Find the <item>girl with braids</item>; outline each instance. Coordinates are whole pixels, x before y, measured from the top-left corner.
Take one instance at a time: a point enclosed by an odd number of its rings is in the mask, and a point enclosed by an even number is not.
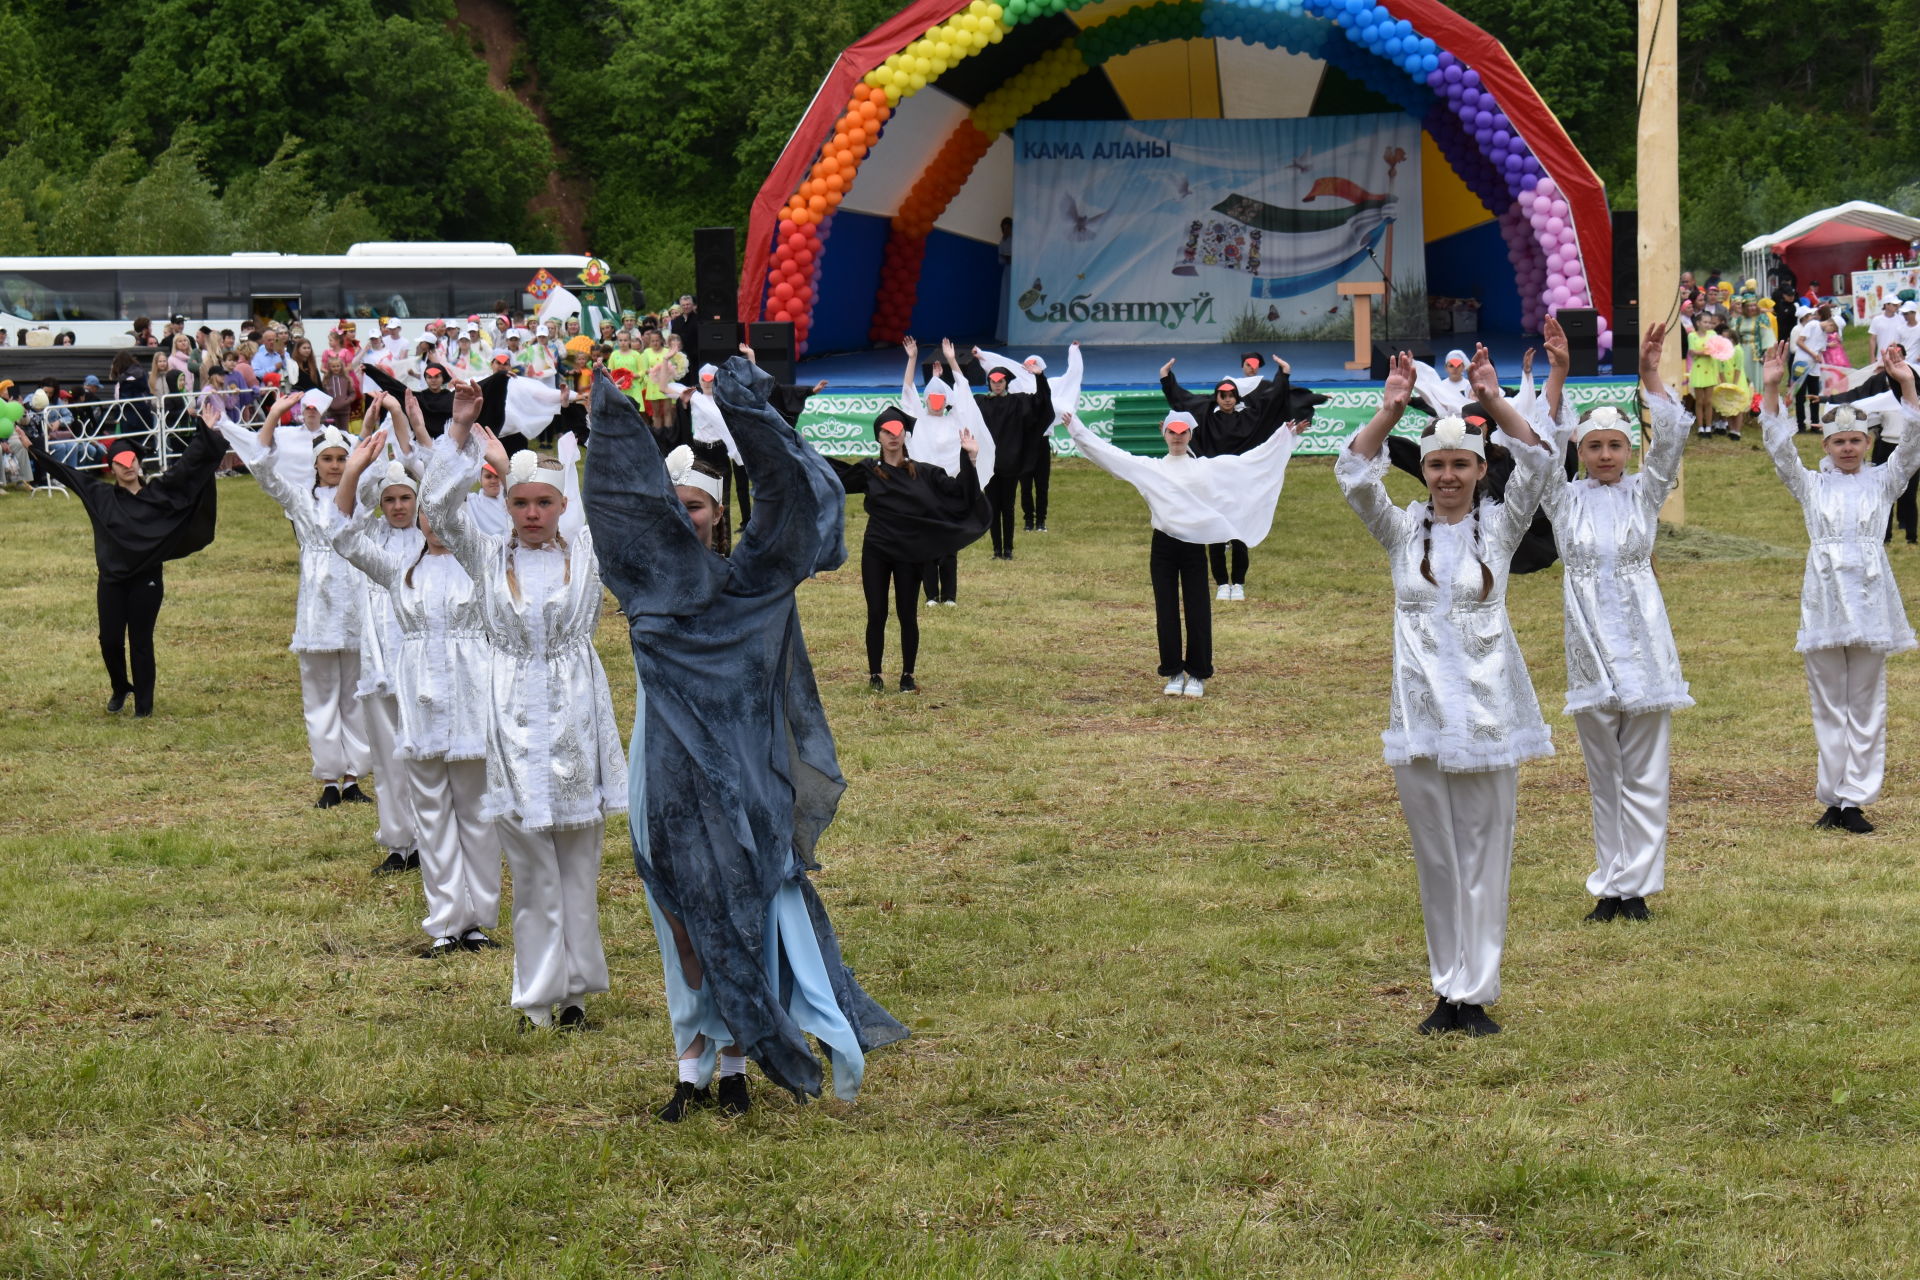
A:
[[[324,784],[315,808],[330,808],[345,802],[372,803],[358,785],[358,776],[368,770],[370,752],[362,709],[355,693],[359,683],[362,601],[358,575],[331,545],[335,492],[344,475],[350,441],[335,428],[321,426],[321,414],[332,398],[318,391],[307,401],[298,393],[278,396],[257,432],[226,423],[221,428],[234,452],[293,524],[300,548],[299,586],[291,648],[299,659],[303,708],[314,778]],[[279,430],[284,414],[301,404],[304,430]]]
[[[489,641],[486,685],[486,785],[478,816],[493,821],[513,876],[514,976],[511,1003],[531,1026],[585,1027],[584,996],[609,990],[599,928],[597,890],[606,815],[626,809],[628,779],[606,678],[592,643],[603,602],[593,532],[585,526],[573,469],[523,450],[509,459],[495,436],[475,425],[484,402],[480,388],[467,382],[457,389],[447,430],[435,444],[423,482],[422,504],[430,526],[473,581],[481,627]],[[504,539],[479,532],[465,501],[485,460],[502,475],[512,530]]]
[[[755,1059],[770,1080],[798,1094],[819,1094],[825,1075],[806,1037],[827,1047],[837,1096],[856,1096],[867,1053],[908,1033],[862,989],[842,959],[838,938],[809,879],[816,841],[831,822],[844,786],[801,631],[795,591],[808,577],[844,563],[845,496],[831,468],[767,403],[775,384],[765,372],[736,356],[718,370],[713,395],[754,480],[755,513],[730,555],[720,553],[720,482],[679,450],[665,460],[637,408],[603,378],[593,384],[593,442],[584,484],[590,518],[607,551],[600,567],[629,624],[639,691],[631,750],[633,852],[658,937],[679,1069],[676,1091],[657,1115],[677,1123],[694,1108],[747,1111],[746,1060]]]
[[[376,432],[351,456],[340,494],[352,493],[363,472],[371,470],[381,488],[382,506],[363,503],[356,517],[345,497],[338,498],[340,512],[350,520],[333,534],[333,545],[385,595],[399,635],[399,646],[388,654],[387,668],[398,718],[395,747],[408,788],[427,912],[422,926],[432,941],[422,955],[434,957],[498,946],[485,931],[497,927],[501,880],[499,845],[492,822],[482,815],[487,795],[486,747],[490,657],[476,585],[421,513],[416,543],[400,546],[388,534],[385,498],[399,488],[412,492],[412,479],[399,462],[373,467],[385,439]]]
[[[878,458],[833,465],[846,492],[864,494],[868,519],[861,550],[861,578],[867,609],[866,643],[872,692],[886,691],[882,671],[890,585],[899,617],[901,652],[900,692],[917,692],[915,669],[919,637],[917,611],[925,564],[955,554],[986,531],[991,515],[974,467],[980,448],[970,429],[959,429],[960,471],[956,478],[936,465],[915,462],[908,454],[909,418],[900,410],[891,406],[876,417],[873,430],[880,447]]]
[[[1382,736],[1410,831],[1417,866],[1436,1007],[1418,1027],[1422,1034],[1459,1030],[1478,1036],[1499,1031],[1483,1007],[1497,999],[1516,809],[1518,764],[1552,754],[1550,738],[1507,615],[1505,597],[1511,551],[1527,529],[1557,460],[1504,395],[1484,348],[1477,348],[1469,376],[1482,411],[1508,438],[1514,466],[1503,503],[1483,498],[1487,440],[1457,416],[1438,419],[1421,436],[1422,467],[1430,498],[1398,508],[1382,483],[1389,462],[1382,444],[1406,408],[1416,378],[1412,360],[1404,351],[1394,359],[1379,413],[1349,441],[1336,463],[1335,475],[1352,508],[1388,553],[1394,592],[1394,662],[1388,727]]]
[[[1652,559],[1660,509],[1675,483],[1688,434],[1683,408],[1662,383],[1658,367],[1668,330],[1658,323],[1647,333],[1640,355],[1640,379],[1651,428],[1639,472],[1625,471],[1632,452],[1622,416],[1612,407],[1597,408],[1574,426],[1561,392],[1568,360],[1565,336],[1550,319],[1546,346],[1553,365],[1544,394],[1548,414],[1571,434],[1586,478],[1570,481],[1557,468],[1543,501],[1565,566],[1563,582],[1568,689],[1565,711],[1575,719],[1589,782],[1596,860],[1586,888],[1597,900],[1589,921],[1648,920],[1646,896],[1663,889],[1668,817],[1671,712],[1693,705],[1681,668]]]
[[[1917,647],[1882,540],[1893,506],[1920,465],[1920,399],[1916,399],[1914,373],[1895,343],[1880,360],[1894,394],[1829,408],[1822,426],[1824,457],[1817,471],[1803,465],[1794,441],[1794,421],[1783,410],[1779,392],[1786,369],[1785,345],[1779,343],[1766,354],[1761,422],[1764,442],[1780,478],[1801,505],[1810,542],[1804,574],[1796,649],[1803,654],[1818,752],[1817,798],[1827,808],[1815,825],[1864,835],[1874,829],[1862,809],[1877,799],[1884,781],[1887,715],[1886,656]],[[1886,463],[1869,463],[1870,441],[1862,414],[1877,410],[1905,417],[1901,441]]]

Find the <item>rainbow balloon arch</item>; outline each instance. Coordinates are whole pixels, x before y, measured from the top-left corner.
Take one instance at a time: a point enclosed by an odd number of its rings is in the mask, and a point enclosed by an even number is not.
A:
[[[1191,39],[1227,39],[1322,59],[1417,118],[1455,174],[1495,220],[1513,270],[1523,326],[1531,333],[1558,308],[1593,308],[1600,313],[1602,350],[1610,346],[1612,231],[1604,187],[1499,41],[1434,0],[1165,0],[1116,12],[1037,54],[978,101],[933,153],[898,157],[919,171],[891,215],[867,336],[876,343],[898,342],[911,322],[927,240],[992,144],[1029,113],[1108,60],[1150,44]],[[741,317],[793,322],[800,351],[806,353],[837,210],[885,141],[887,123],[899,105],[1028,23],[1085,7],[1092,0],[918,0],[842,53],[753,203],[739,303]]]

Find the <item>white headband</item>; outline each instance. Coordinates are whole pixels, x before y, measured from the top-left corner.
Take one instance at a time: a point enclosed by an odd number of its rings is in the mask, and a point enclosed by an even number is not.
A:
[[[1594,430],[1612,430],[1627,434],[1628,426],[1625,417],[1617,408],[1610,406],[1602,406],[1592,411],[1577,426],[1572,436],[1576,445]]]
[[[1448,450],[1465,450],[1485,459],[1485,442],[1483,436],[1468,431],[1466,421],[1457,415],[1436,420],[1432,434],[1420,439],[1420,455],[1422,460],[1435,451]]]
[[[319,452],[335,448],[350,451],[351,444],[347,437],[335,426],[327,425],[319,434],[313,447],[316,457]]]
[[[542,483],[559,490],[562,486],[558,467],[543,467],[539,455],[531,450],[521,450],[514,453],[510,459],[504,487],[506,492],[524,483]],[[543,472],[553,472],[552,478],[548,478]]]
[[[417,494],[418,485],[402,463],[396,459],[390,459],[387,465],[381,487],[382,494],[389,487],[402,486]]]
[[[1830,416],[1822,424],[1822,438],[1840,432],[1867,432],[1867,427],[1862,419],[1850,405],[1842,404],[1833,409]]]
[[[695,468],[693,451],[686,444],[677,447],[668,454],[665,461],[671,483],[676,487],[692,487],[707,493],[717,504],[723,502],[722,483],[719,477],[709,475]]]

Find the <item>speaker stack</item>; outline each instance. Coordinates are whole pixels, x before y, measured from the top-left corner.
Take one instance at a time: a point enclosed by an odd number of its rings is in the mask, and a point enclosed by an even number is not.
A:
[[[1389,361],[1403,349],[1414,359],[1429,364],[1433,364],[1433,347],[1429,341],[1421,339],[1405,339],[1391,342],[1383,336],[1375,339],[1372,345],[1370,373],[1371,380],[1384,381],[1387,376]]]
[[[1577,377],[1598,377],[1598,353],[1599,313],[1591,308],[1574,309],[1562,308],[1557,313],[1557,318],[1566,334],[1569,347],[1569,375]],[[1616,331],[1616,350],[1619,339]]]
[[[748,325],[748,345],[754,349],[759,367],[771,375],[779,384],[793,384],[796,380],[796,350],[795,327],[791,322],[755,322]]]
[[[1637,359],[1641,330],[1638,266],[1637,211],[1626,210],[1613,213],[1613,335],[1614,367],[1616,371],[1633,366]]]
[[[718,365],[736,353],[741,337],[738,321],[735,229],[731,227],[697,228],[693,234],[695,278],[695,304],[697,312],[695,367],[706,361]]]

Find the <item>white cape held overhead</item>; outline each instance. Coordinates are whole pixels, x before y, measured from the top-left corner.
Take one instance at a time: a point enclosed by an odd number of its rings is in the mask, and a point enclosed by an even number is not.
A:
[[[693,438],[700,443],[723,443],[732,462],[739,465],[743,461],[722,413],[714,398],[706,392],[695,390],[691,395],[689,404]]]
[[[1432,406],[1440,416],[1459,416],[1475,399],[1469,383],[1464,376],[1459,382],[1452,381],[1430,364],[1416,360],[1413,364],[1416,376],[1415,393]]]
[[[1291,424],[1283,424],[1270,439],[1244,454],[1209,457],[1150,458],[1129,453],[1094,435],[1076,418],[1068,426],[1070,436],[1083,455],[1110,474],[1133,485],[1148,504],[1153,528],[1184,542],[1207,544],[1237,541],[1252,547],[1259,545],[1269,533],[1289,460],[1299,438]]]
[[[1049,383],[1049,396],[1053,411],[1053,422],[1057,423],[1067,413],[1078,414],[1078,399],[1084,373],[1084,364],[1078,342],[1069,347],[1066,372]],[[1036,391],[1037,383],[1033,373],[1007,356],[978,349],[977,359],[983,369],[989,372],[998,367],[1010,371],[1009,393],[1030,394]],[[1254,377],[1249,383],[1257,385],[1260,379]]]
[[[514,375],[508,381],[503,413],[502,432],[507,433],[522,433],[530,438],[541,434],[559,413],[566,401],[566,393],[549,383],[530,377]]]
[[[996,446],[967,384],[956,372],[946,414],[935,416],[929,414],[910,377],[903,386],[901,409],[914,420],[907,444],[908,457],[916,462],[937,466],[957,477],[960,471],[960,432],[963,427],[972,433],[979,449],[974,464],[979,486],[984,490],[991,481],[994,472]]]

